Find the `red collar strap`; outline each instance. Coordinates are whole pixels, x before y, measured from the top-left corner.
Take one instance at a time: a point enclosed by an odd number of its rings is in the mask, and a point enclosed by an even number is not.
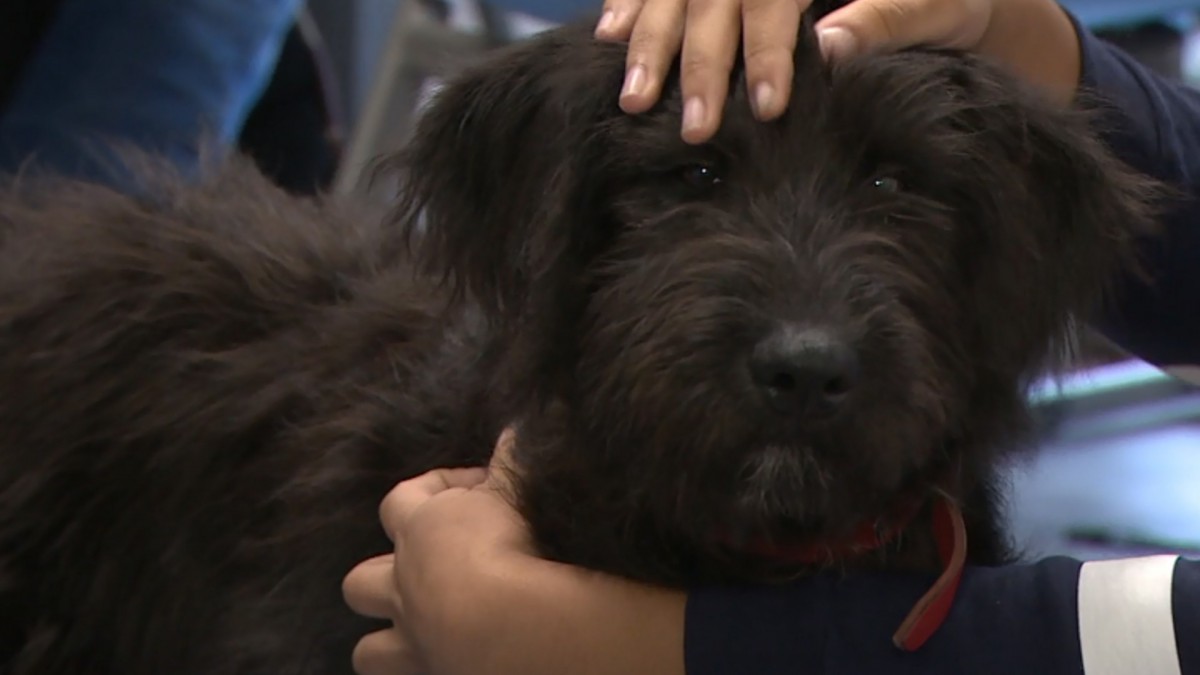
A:
[[[967,539],[964,521],[960,508],[948,497],[940,495],[932,501],[932,528],[943,571],[934,584],[916,604],[893,636],[893,643],[901,650],[912,652],[922,647],[944,622],[953,604],[965,566]],[[767,558],[809,565],[816,565],[853,558],[882,547],[894,539],[911,524],[923,504],[919,499],[906,502],[889,517],[860,525],[851,535],[839,541],[785,546],[751,544],[750,551]]]
[[[965,525],[960,508],[948,497],[940,495],[932,504],[932,528],[943,569],[942,573],[934,584],[916,604],[893,636],[893,642],[899,649],[910,652],[918,650],[943,624],[951,608],[963,575],[966,557],[967,541]]]
[[[781,544],[753,541],[745,545],[748,551],[763,558],[787,563],[817,566],[855,558],[887,545],[904,531],[919,512],[922,505],[922,500],[912,499],[900,504],[892,514],[873,521],[865,521],[847,536],[841,539],[802,543]]]

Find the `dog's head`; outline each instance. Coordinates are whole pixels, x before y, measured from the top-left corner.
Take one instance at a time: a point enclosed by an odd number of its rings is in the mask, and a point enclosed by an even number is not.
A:
[[[1130,256],[1135,238],[1150,227],[1149,184],[1120,166],[1093,137],[1087,118],[1050,105],[974,57],[925,52],[878,56],[827,67],[807,21],[796,58],[795,91],[788,114],[775,123],[754,120],[739,70],[720,134],[702,147],[680,140],[681,100],[674,80],[653,112],[628,117],[616,105],[624,69],[624,47],[594,42],[584,25],[553,31],[491,60],[445,86],[427,111],[401,163],[407,174],[398,218],[413,233],[418,259],[472,305],[481,307],[507,345],[502,389],[524,426],[525,513],[544,540],[583,562],[627,572],[732,559],[717,533],[786,539],[829,536],[888,510],[899,495],[940,481],[953,462],[973,462],[1022,418],[1022,384],[1036,374]]]

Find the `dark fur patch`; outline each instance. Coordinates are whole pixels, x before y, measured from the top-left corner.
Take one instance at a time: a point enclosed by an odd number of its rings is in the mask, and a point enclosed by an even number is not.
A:
[[[1005,557],[990,469],[1017,445],[1025,425],[1024,385],[1047,368],[1152,227],[1155,186],[1124,168],[1097,142],[1087,113],[1055,110],[984,62],[962,55],[910,52],[824,67],[807,23],[797,58],[795,105],[777,124],[754,122],[738,74],[723,129],[711,144],[691,148],[678,139],[680,104],[676,87],[652,113],[630,118],[616,108],[624,48],[593,42],[585,25],[553,31],[468,71],[441,91],[408,149],[389,163],[405,185],[389,218],[287,197],[238,161],[195,187],[163,176],[138,199],[67,181],[15,180],[0,197],[0,645],[12,675],[348,673],[350,646],[371,627],[342,606],[338,581],[356,562],[388,548],[374,520],[378,501],[395,482],[437,466],[483,465],[502,425],[520,421],[521,507],[547,556],[639,579],[671,584],[772,580],[809,571],[774,567],[722,544],[717,532],[781,540],[836,535],[959,467],[946,488],[966,508],[976,563]],[[765,401],[746,366],[756,347],[779,326],[819,326],[854,354],[857,382],[828,416],[781,415]],[[919,530],[860,566],[926,567],[929,547]]]

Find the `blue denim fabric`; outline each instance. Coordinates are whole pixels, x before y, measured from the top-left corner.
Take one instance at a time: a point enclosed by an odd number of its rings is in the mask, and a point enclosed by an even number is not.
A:
[[[59,15],[26,70],[0,120],[0,172],[11,172],[29,164],[96,180],[120,180],[101,147],[107,142],[131,145],[169,157],[186,175],[196,171],[201,159],[201,140],[218,148],[231,144],[268,81],[301,0],[64,0]]]
[[[527,15],[554,22],[561,22],[575,19],[591,14],[599,15],[603,3],[599,0],[490,0],[488,4],[499,9],[523,13]]]

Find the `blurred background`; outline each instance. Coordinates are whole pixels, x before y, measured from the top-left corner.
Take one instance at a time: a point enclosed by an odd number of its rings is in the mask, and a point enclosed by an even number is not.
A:
[[[360,189],[364,168],[377,156],[401,145],[422,102],[442,78],[497,47],[524,39],[563,20],[599,12],[599,0],[293,0],[279,0],[288,18],[265,65],[264,82],[231,118],[228,141],[253,157],[278,184],[298,194]],[[1200,554],[1200,372],[1162,372],[1132,358],[1093,335],[1083,336],[1084,368],[1063,382],[1047,382],[1035,392],[1039,413],[1039,452],[1011,468],[1011,514],[1019,541],[1031,556],[1064,553],[1088,559],[1160,551]],[[1064,4],[1093,29],[1163,75],[1200,87],[1200,0],[1064,0]],[[0,5],[0,132],[22,114],[36,119],[46,102],[29,93],[36,59],[44,59],[56,25],[74,16],[77,42],[87,38],[88,23],[77,15],[90,0],[1,0]],[[145,7],[163,9],[174,3],[202,6],[201,0],[104,0],[146,20]],[[86,73],[95,63],[80,59],[66,73]],[[266,7],[272,0],[239,0],[242,8]],[[233,23],[236,2],[217,0]],[[76,98],[57,107],[97,103]],[[70,77],[59,78],[70,97]],[[52,92],[58,81],[38,85]],[[94,99],[107,98],[107,92],[88,94]]]

